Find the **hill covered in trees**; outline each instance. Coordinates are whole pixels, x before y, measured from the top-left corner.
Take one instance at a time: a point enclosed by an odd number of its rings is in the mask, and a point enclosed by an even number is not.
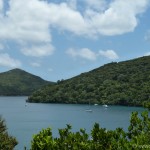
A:
[[[56,82],[58,84],[46,86],[33,93],[28,99],[29,102],[53,103],[78,103],[82,104],[90,102],[94,104],[94,103],[101,104],[108,104],[137,106],[141,106],[145,102],[150,101],[150,56],[143,57],[127,61],[116,63],[118,62],[113,62],[105,65],[86,73],[83,73],[80,75],[70,79]]]
[[[27,72],[20,69],[14,69],[9,71],[1,73],[0,74],[0,95],[6,96],[10,96],[29,95],[34,91],[40,88],[45,85],[49,84],[50,82],[44,80],[37,76],[31,74]]]

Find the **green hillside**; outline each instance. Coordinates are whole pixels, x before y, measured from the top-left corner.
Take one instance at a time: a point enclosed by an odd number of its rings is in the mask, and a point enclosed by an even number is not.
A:
[[[101,67],[67,80],[62,81],[58,81],[57,84],[51,86],[47,86],[35,92],[29,97],[28,101],[31,102],[55,103],[79,103],[81,104],[91,102],[91,103],[104,104],[126,105],[141,106],[144,101],[150,101],[150,56],[146,56],[139,58],[135,59],[118,63],[114,62],[107,64]]]
[[[43,86],[48,84],[49,82],[44,80],[37,76],[31,74],[20,69],[14,69],[9,71],[1,73],[0,74],[0,95],[7,96],[24,95],[29,95],[34,91],[42,87]]]

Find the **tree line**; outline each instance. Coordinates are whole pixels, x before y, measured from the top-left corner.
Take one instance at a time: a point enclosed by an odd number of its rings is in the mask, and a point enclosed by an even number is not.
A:
[[[145,56],[147,57],[142,57],[137,59],[129,60],[131,61],[119,62],[120,63],[114,62],[110,63],[86,73],[83,73],[80,75],[67,80],[60,80],[55,84],[46,86],[32,93],[32,95],[28,97],[28,102],[45,103],[63,103],[84,104],[90,101],[91,103],[115,105],[138,106],[142,106],[146,102],[150,102],[150,56]]]

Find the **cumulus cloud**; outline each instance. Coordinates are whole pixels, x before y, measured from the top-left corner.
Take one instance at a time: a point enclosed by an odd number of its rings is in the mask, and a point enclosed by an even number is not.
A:
[[[85,1],[89,4],[90,8],[86,9],[83,13],[85,15],[82,15],[82,13],[76,9],[76,10],[72,9],[67,3],[63,3],[55,5],[53,4],[49,4],[51,10],[50,13],[51,18],[51,22],[53,26],[57,27],[62,30],[67,30],[74,33],[74,34],[86,36],[96,36],[105,35],[109,36],[123,34],[128,32],[132,32],[134,30],[138,23],[137,15],[141,14],[142,13],[146,10],[149,0],[142,0],[144,1],[138,0],[134,1],[128,0],[124,1],[118,0],[113,1],[104,9],[106,10],[101,11],[102,8],[97,9],[99,10],[92,9],[93,4],[95,7],[97,3],[102,3],[102,1],[98,1],[97,0],[93,1]],[[127,12],[128,9],[128,14]]]
[[[0,66],[8,67],[13,68],[21,67],[21,62],[20,61],[10,57],[9,54],[5,53],[1,53],[0,56]]]
[[[10,9],[6,12],[7,16],[2,19],[0,25],[1,28],[0,37],[10,38],[18,40],[33,41],[51,41],[51,34],[49,34],[49,27],[57,27],[62,30],[67,30],[75,34],[80,35],[115,35],[133,31],[137,24],[137,15],[142,13],[146,10],[149,0],[137,0],[133,1],[129,0],[123,1],[119,0],[115,0],[110,3],[106,8],[103,6],[106,1],[104,0],[84,0],[89,6],[92,13],[85,9],[85,12],[81,13],[78,9],[73,9],[71,5],[77,6],[77,1],[75,0],[55,4],[51,2],[49,3],[45,1],[35,0],[10,0],[9,5]],[[99,10],[94,11],[93,7],[97,7],[100,6]],[[105,8],[105,10],[101,12],[101,8]]]
[[[57,5],[55,4],[50,3],[49,6],[51,11],[50,12],[49,16],[51,16],[50,19],[52,26],[53,26],[58,29],[61,30],[66,30],[78,35],[82,35],[86,34],[87,30],[87,25],[83,17],[79,11],[75,10],[70,7],[69,6],[67,3],[61,3]]]
[[[59,15],[58,20],[55,20],[54,24],[59,26],[59,27],[72,32],[79,35],[97,36],[102,35],[107,35],[107,36],[123,34],[125,33],[134,31],[134,30],[138,23],[137,15],[141,14],[142,13],[146,10],[149,0],[142,0],[144,1],[138,0],[134,1],[128,0],[124,1],[118,0],[114,0],[116,1],[112,1],[104,11],[101,11],[100,8],[97,10],[92,9],[92,5],[95,5],[103,1],[87,1],[91,7],[90,9],[85,10],[84,15],[82,15],[79,11],[70,9],[68,5],[62,4],[58,6],[57,4],[57,8],[61,8],[62,12],[60,10],[57,15],[58,17]],[[65,17],[66,22],[61,20]],[[74,21],[73,19],[69,16],[73,16]],[[63,23],[64,24],[59,23],[62,21]],[[69,12],[65,14],[64,13],[64,12]],[[128,14],[127,12],[128,9]]]
[[[146,11],[147,7],[149,3],[149,0],[133,0],[135,1],[127,0],[125,1],[121,0],[117,0],[111,1],[106,3],[106,0],[82,0],[87,4],[86,6],[82,5],[81,7],[86,7],[81,10],[79,8],[81,1],[71,0],[72,1],[66,0],[59,3],[55,3],[46,1],[38,0],[9,0],[9,9],[5,10],[5,16],[3,13],[3,2],[5,1],[0,0],[0,39],[9,40],[13,40],[19,43],[21,47],[25,45],[26,45],[21,52],[26,55],[35,56],[46,56],[46,53],[52,54],[52,51],[48,51],[43,48],[43,52],[35,50],[37,44],[41,43],[40,49],[44,43],[48,43],[52,46],[52,35],[51,30],[54,28],[58,30],[68,31],[79,36],[83,36],[96,37],[103,35],[108,36],[112,36],[134,31],[135,28],[138,24],[138,15]],[[37,52],[37,55],[33,54],[33,53]],[[35,45],[31,47],[31,45]]]
[[[118,0],[116,0],[109,4],[108,10],[107,8],[103,13],[98,13],[88,14],[90,18],[91,26],[92,27],[91,30],[94,30],[95,34],[99,34],[111,36],[112,35],[116,35],[123,34],[125,33],[134,31],[134,30],[138,23],[137,16],[146,10],[149,0],[142,0],[144,1],[138,0],[134,1],[128,0],[124,1]],[[127,12],[128,10],[128,14]]]
[[[66,53],[70,56],[74,58],[81,57],[79,58],[83,58],[89,60],[95,60],[100,56],[105,57],[111,60],[114,60],[119,58],[119,57],[115,51],[113,50],[107,50],[103,51],[105,50],[100,50],[99,52],[95,52],[87,48],[83,48],[78,50],[76,49],[71,48],[67,50]]]
[[[85,48],[78,50],[76,50],[72,48],[71,48],[65,52],[67,53],[67,54],[75,58],[78,57],[83,58],[89,60],[96,60],[97,58],[97,54],[90,50],[91,49]]]
[[[34,46],[26,48],[21,49],[22,53],[27,56],[41,57],[45,56],[52,55],[54,51],[54,47],[50,45],[36,45],[38,46]]]
[[[5,16],[0,19],[0,39],[13,40],[18,43],[19,43],[22,48],[22,52],[26,55],[37,56],[37,57],[41,55],[41,56],[50,55],[52,52],[51,40],[51,36],[49,26],[49,17],[48,15],[49,7],[47,3],[43,1],[35,0],[10,0],[9,3],[9,8],[6,13],[6,16]],[[40,48],[35,48],[36,46],[37,44]],[[48,44],[49,42],[49,46],[47,46]]]
[[[0,35],[5,38],[12,39],[19,41],[32,42],[50,42],[51,40],[51,35],[49,34],[49,30],[48,17],[45,15],[49,14],[47,12],[49,8],[47,4],[44,2],[36,0],[11,0],[9,2],[9,7],[10,7],[6,14],[8,15],[2,19],[3,23],[0,27],[4,30],[1,30]]]
[[[99,51],[99,55],[102,56],[103,56],[109,59],[114,60],[119,58],[119,57],[115,51],[114,50],[110,50],[102,51],[103,50]]]

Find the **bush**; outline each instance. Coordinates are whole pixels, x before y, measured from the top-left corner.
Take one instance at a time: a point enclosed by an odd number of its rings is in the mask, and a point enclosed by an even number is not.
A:
[[[91,135],[88,135],[85,130],[86,129],[82,129],[81,128],[79,132],[72,132],[71,130],[71,126],[67,124],[67,127],[63,129],[59,129],[59,137],[55,138],[53,138],[52,133],[50,128],[44,129],[38,134],[34,136],[32,141],[31,142],[31,150],[131,150],[129,149],[135,150],[140,149],[142,146],[142,149],[149,147],[150,150],[150,119],[148,116],[148,112],[143,112],[139,118],[138,113],[139,112],[133,112],[131,116],[130,123],[129,127],[127,132],[122,129],[123,128],[118,128],[115,130],[107,130],[104,128],[100,128],[99,124],[97,123],[96,122],[91,131]]]
[[[7,128],[4,120],[0,117],[0,150],[13,150],[14,148],[18,143],[16,139],[17,138],[11,137],[13,136],[8,135]]]

